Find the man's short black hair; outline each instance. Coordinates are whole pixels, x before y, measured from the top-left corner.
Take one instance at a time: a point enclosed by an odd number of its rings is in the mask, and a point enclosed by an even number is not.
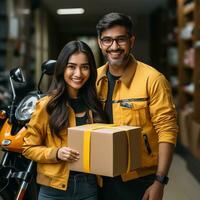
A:
[[[97,23],[96,27],[97,33],[99,38],[100,37],[103,31],[116,25],[118,25],[122,26],[126,28],[129,35],[132,36],[133,34],[133,23],[131,17],[126,15],[122,13],[117,13],[111,12],[113,13],[106,14],[103,18],[99,20],[98,25]]]

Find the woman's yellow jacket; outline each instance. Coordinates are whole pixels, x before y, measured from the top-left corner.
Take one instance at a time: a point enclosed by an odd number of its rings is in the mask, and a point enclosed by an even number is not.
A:
[[[48,121],[48,114],[46,110],[46,106],[48,101],[49,101],[49,97],[44,97],[37,103],[35,112],[34,112],[30,121],[27,126],[27,133],[24,139],[23,150],[23,155],[29,159],[33,160],[37,162],[37,183],[48,186],[56,188],[62,190],[66,190],[68,182],[69,172],[68,166],[67,162],[56,160],[57,149],[63,146],[67,146],[67,129],[63,129],[60,134],[60,138],[56,136],[52,136],[49,126]],[[72,109],[69,107],[69,127],[75,126],[75,115]]]

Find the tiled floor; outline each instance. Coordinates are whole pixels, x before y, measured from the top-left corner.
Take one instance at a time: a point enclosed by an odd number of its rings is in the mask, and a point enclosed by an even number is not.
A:
[[[185,162],[183,158],[176,154],[175,154],[169,174],[170,180],[168,184],[165,189],[165,192],[163,200],[199,200],[200,198],[200,184],[188,170]],[[199,169],[200,171],[200,167],[199,165]]]

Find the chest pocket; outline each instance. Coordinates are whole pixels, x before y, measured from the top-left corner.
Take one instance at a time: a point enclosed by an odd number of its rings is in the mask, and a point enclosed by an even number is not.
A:
[[[123,118],[123,123],[126,124],[137,126],[139,126],[141,127],[145,125],[149,117],[148,106],[148,102],[146,101],[142,101],[140,100],[136,101],[136,100],[131,102],[129,101],[124,101],[120,102],[120,107],[122,112]]]

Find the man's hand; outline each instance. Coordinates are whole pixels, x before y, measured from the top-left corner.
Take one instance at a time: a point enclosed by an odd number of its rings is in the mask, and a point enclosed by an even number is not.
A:
[[[170,167],[173,155],[174,149],[174,144],[164,142],[160,142],[162,143],[159,143],[159,153],[158,166],[156,174],[159,175],[167,175]],[[162,200],[163,196],[164,189],[164,185],[158,181],[155,180],[153,184],[146,190],[142,200]]]
[[[144,196],[143,196],[142,200],[162,200],[163,197],[164,185],[158,182],[159,181],[154,181],[154,183],[148,188],[147,189],[145,192]]]

